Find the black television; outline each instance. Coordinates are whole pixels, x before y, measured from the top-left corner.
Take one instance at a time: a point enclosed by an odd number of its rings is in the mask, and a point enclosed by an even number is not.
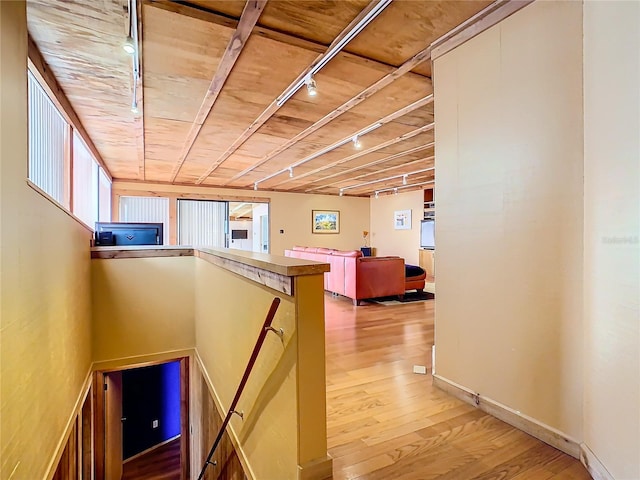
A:
[[[163,245],[163,223],[142,223],[120,222],[96,222],[95,227],[95,246],[120,246],[143,245]]]
[[[248,230],[246,229],[239,229],[237,230],[231,230],[231,238],[234,239],[248,239]]]
[[[421,224],[420,247],[426,249],[435,249],[435,220],[422,220]]]

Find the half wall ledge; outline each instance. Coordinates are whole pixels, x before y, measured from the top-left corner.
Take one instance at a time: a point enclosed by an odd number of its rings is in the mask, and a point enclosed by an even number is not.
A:
[[[91,259],[115,259],[194,256],[287,295],[293,295],[294,276],[314,275],[328,272],[331,267],[327,264],[294,258],[237,250],[182,246],[160,246],[106,247],[92,247],[91,252]]]

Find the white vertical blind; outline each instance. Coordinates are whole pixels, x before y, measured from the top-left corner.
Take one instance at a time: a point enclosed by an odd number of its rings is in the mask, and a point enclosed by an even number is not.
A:
[[[225,247],[227,216],[227,202],[188,200],[178,200],[178,245],[192,245],[216,247]]]
[[[119,210],[119,216],[120,222],[163,223],[163,243],[168,245],[169,207],[169,199],[161,197],[124,197],[120,197]]]
[[[28,178],[36,185],[58,202],[68,208],[68,202],[65,196],[65,150],[67,123],[42,89],[31,73],[29,71],[28,76],[29,130],[29,159]]]
[[[98,196],[98,221],[103,222],[107,222],[111,221],[111,194],[112,184],[108,177],[101,167],[99,173]]]
[[[79,136],[74,131],[73,138],[73,198],[72,213],[89,226],[93,227],[98,218],[98,171],[99,167],[93,156]]]

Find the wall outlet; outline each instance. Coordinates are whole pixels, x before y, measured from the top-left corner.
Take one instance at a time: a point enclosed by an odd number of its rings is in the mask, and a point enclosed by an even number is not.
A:
[[[152,428],[158,428],[159,423],[157,419],[152,421]]]

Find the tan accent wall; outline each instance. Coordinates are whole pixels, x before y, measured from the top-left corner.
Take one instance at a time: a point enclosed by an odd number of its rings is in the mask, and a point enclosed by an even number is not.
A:
[[[370,204],[371,230],[368,245],[374,247],[376,256],[399,256],[405,259],[406,264],[418,265],[418,252],[420,244],[420,235],[421,221],[423,217],[423,201],[424,195],[423,190],[417,190],[393,195],[383,195],[376,199],[371,197]],[[412,210],[412,222],[410,230],[395,230],[394,225],[394,212],[401,210]]]
[[[274,255],[284,255],[284,250],[296,245],[309,246],[319,246],[347,250],[360,248],[362,244],[362,230],[369,230],[369,198],[272,192],[248,190],[211,188],[116,181],[113,185],[114,204],[112,210],[116,216],[118,208],[117,195],[154,195],[174,197],[185,194],[187,198],[205,198],[209,196],[236,201],[262,198],[270,200],[270,253]],[[313,209],[318,210],[340,210],[340,234],[313,234],[311,231]]]
[[[0,171],[0,464],[0,478],[38,479],[53,475],[58,458],[61,454],[82,396],[91,361],[90,318],[90,260],[89,251],[90,231],[27,185],[27,32],[25,3],[21,1],[0,2]]]
[[[615,479],[640,479],[640,315],[639,311],[640,273],[639,243],[640,229],[640,138],[640,95],[640,7],[638,2],[584,2],[584,108],[585,112],[584,279],[585,340],[584,347],[584,441]]]
[[[196,259],[196,328],[197,350],[202,362],[203,374],[223,416],[228,411],[273,298],[282,298],[272,325],[285,331],[283,340],[272,333],[268,334],[236,409],[244,413],[244,420],[234,416],[230,423],[231,435],[240,446],[238,454],[250,479],[306,478],[305,468],[310,464],[326,461],[326,414],[324,360],[324,312],[322,288],[323,282],[322,273],[295,278],[295,298],[252,282],[204,260]],[[329,472],[332,463],[326,462]]]
[[[582,436],[583,352],[582,326],[583,150],[582,70],[582,4],[578,2],[536,2],[434,61],[435,90],[437,197],[437,233],[436,360],[438,374],[579,440]]]
[[[95,362],[138,357],[193,348],[195,344],[194,307],[195,290],[194,257],[170,257],[164,258],[94,259],[91,266],[93,321],[93,358]]]
[[[227,412],[252,351],[273,297],[278,295],[282,300],[273,323],[274,327],[283,328],[286,333],[284,344],[273,334],[268,335],[236,410],[244,411],[244,420],[234,416],[229,424],[233,434],[243,446],[238,452],[242,461],[247,460],[254,478],[295,478],[297,463],[296,355],[295,306],[293,298],[251,283],[232,273],[197,258],[196,269],[196,328],[197,350],[203,362],[203,374],[210,382],[218,407],[222,406],[223,414]]]

